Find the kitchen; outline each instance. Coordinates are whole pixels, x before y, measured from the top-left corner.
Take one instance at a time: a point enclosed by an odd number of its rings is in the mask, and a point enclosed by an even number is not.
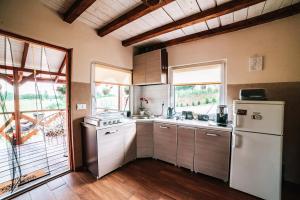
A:
[[[45,145],[57,145],[55,141],[65,141],[60,148],[64,148],[64,162],[69,162],[69,168],[62,173],[48,173],[30,182],[12,187],[13,178],[2,188],[11,188],[4,198],[36,199],[42,196],[44,190],[48,199],[70,198],[115,199],[299,199],[299,171],[299,127],[296,115],[299,110],[299,4],[296,0],[238,1],[204,1],[200,0],[154,1],[137,1],[117,0],[110,4],[106,1],[59,1],[30,0],[27,5],[16,0],[10,1],[0,2],[0,33],[6,38],[3,43],[12,53],[7,52],[1,69],[16,71],[14,64],[23,54],[14,54],[15,38],[30,43],[24,74],[29,73],[28,59],[39,57],[48,57],[54,63],[56,53],[51,53],[47,48],[53,47],[66,52],[67,61],[59,60],[65,62],[65,68],[54,73],[51,69],[47,73],[38,65],[31,76],[46,100],[47,95],[38,83],[45,77],[34,75],[37,73],[66,77],[65,82],[63,78],[55,78],[55,83],[66,83],[66,110],[65,115],[66,135],[52,139]],[[45,46],[44,54],[31,53],[32,44]],[[8,81],[15,76],[8,73],[3,79]],[[133,14],[124,21],[123,14]],[[49,99],[58,95],[49,92]],[[135,8],[144,9],[140,14]],[[48,151],[51,155],[55,146]],[[12,125],[13,130],[17,130],[17,126]],[[24,92],[20,86],[21,97]],[[11,145],[18,150],[18,145]]]

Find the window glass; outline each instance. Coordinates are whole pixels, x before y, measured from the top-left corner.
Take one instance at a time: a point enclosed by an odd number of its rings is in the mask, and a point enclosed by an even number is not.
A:
[[[130,91],[130,86],[120,86],[120,110],[123,111],[128,111],[129,109],[129,103],[130,97],[129,99]]]
[[[95,88],[96,90],[96,104],[97,111],[112,110],[118,110],[119,108],[118,103],[119,105],[119,86],[110,84],[97,84]]]
[[[42,83],[40,81],[36,86],[35,82],[29,81],[21,85],[19,89],[20,101],[20,111],[30,111],[43,110],[62,109],[66,109],[66,85],[64,84]]]
[[[176,112],[188,111],[192,111],[197,114],[211,114],[215,113],[218,105],[223,104],[224,92],[224,79],[222,70],[223,68],[223,63],[216,64],[200,65],[199,66],[195,65],[182,67],[177,67],[172,70],[172,82],[174,86],[174,104]]]
[[[196,85],[176,86],[174,87],[175,99],[175,108],[176,112],[189,111],[193,111],[194,113],[203,114],[210,114],[215,113],[218,104],[220,104],[220,90],[221,88],[219,84],[214,84],[216,85]]]

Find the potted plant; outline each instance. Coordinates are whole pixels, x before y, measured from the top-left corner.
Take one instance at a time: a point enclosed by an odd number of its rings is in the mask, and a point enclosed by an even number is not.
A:
[[[140,97],[140,104],[139,111],[141,116],[143,116],[145,113],[145,106],[144,108],[143,103],[144,101],[147,105],[149,103],[148,99],[144,97]]]

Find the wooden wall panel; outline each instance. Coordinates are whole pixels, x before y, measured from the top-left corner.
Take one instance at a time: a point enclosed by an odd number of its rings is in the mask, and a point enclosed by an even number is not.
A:
[[[89,83],[85,83],[73,82],[71,84],[71,114],[72,120],[73,136],[72,141],[73,139],[74,156],[74,160],[73,160],[75,168],[76,169],[80,168],[82,165],[82,159],[81,128],[81,124],[79,124],[83,121],[83,117],[89,114],[90,112],[90,103],[91,87]],[[85,110],[76,110],[76,104],[79,103],[87,104],[87,109]]]

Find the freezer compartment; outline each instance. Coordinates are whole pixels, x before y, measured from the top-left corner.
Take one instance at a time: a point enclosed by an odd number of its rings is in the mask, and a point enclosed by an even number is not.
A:
[[[282,159],[282,136],[264,134],[235,131],[232,135],[232,155],[231,159],[230,182],[230,187],[253,195],[264,199],[279,200],[281,195],[281,181]]]
[[[264,133],[278,135],[283,135],[284,107],[284,102],[260,101],[234,101],[233,115],[234,119],[234,129],[240,131],[246,131],[260,133]]]

